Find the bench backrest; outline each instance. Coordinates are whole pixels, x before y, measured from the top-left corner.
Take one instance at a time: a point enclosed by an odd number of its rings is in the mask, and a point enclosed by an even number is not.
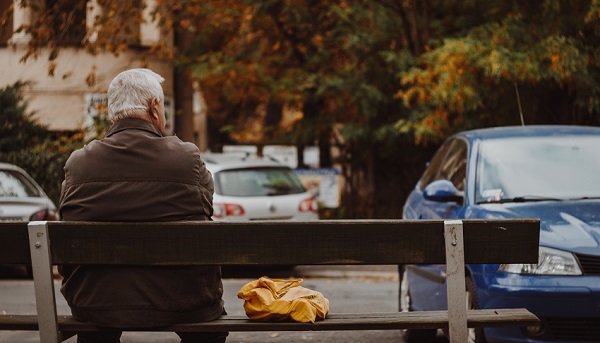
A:
[[[28,222],[0,222],[0,265],[24,265],[31,264],[31,257],[29,249]]]
[[[291,222],[287,221],[239,222],[123,223],[47,222],[48,238],[52,242],[51,259],[54,264],[119,264],[142,265],[173,265],[196,264],[204,265],[273,264],[291,265],[310,264],[416,264],[445,263],[444,221],[438,220],[416,221],[398,220],[354,220],[342,221]],[[537,251],[539,240],[539,219],[521,219],[508,221],[463,220],[465,263],[536,263],[538,258]]]

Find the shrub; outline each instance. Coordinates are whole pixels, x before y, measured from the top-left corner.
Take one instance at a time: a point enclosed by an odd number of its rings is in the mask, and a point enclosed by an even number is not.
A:
[[[46,127],[38,123],[31,113],[26,113],[27,104],[24,100],[22,93],[23,88],[27,86],[27,82],[19,81],[0,90],[0,153],[2,153],[24,149],[29,146],[41,143],[50,135]]]
[[[74,134],[51,134],[45,126],[38,124],[32,113],[27,113],[27,105],[22,94],[23,88],[27,86],[28,82],[18,82],[0,90],[0,161],[14,164],[22,168],[36,180],[51,199],[57,206],[60,195],[61,184],[64,179],[63,167],[71,152],[83,145],[83,132],[78,132]]]

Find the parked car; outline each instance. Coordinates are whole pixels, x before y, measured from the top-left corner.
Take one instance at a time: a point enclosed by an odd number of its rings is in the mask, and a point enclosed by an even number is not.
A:
[[[292,169],[278,162],[260,158],[254,158],[232,154],[207,154],[202,156],[208,169],[213,174],[215,189],[213,200],[214,213],[213,220],[296,220],[302,221],[318,219],[318,203],[305,188]]]
[[[49,220],[47,221],[59,220],[59,216],[55,204],[48,197],[40,186],[22,169],[15,165],[6,163],[0,163],[0,221],[28,221]]]
[[[541,318],[541,325],[527,328],[498,328],[470,329],[468,342],[600,342],[600,128],[575,126],[525,126],[482,129],[459,133],[446,140],[433,157],[425,171],[406,201],[403,212],[404,219],[519,218],[540,218],[541,226],[539,264],[470,264],[466,271],[467,307],[472,308],[526,308]],[[445,267],[440,265],[409,265],[398,267],[401,273],[399,306],[402,311],[419,310],[437,310],[447,308],[445,284]],[[416,330],[406,332],[406,338],[412,342],[424,342],[433,337],[436,332]]]

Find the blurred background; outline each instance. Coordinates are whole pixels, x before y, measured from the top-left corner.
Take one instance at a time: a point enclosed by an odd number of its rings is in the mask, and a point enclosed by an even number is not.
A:
[[[0,0],[0,161],[18,165],[33,177],[57,204],[65,161],[71,152],[91,140],[101,138],[111,123],[106,119],[106,88],[113,77],[125,69],[148,66],[166,78],[164,86],[169,133],[196,144],[203,152],[240,152],[274,159],[297,170],[309,190],[321,187],[320,218],[402,218],[402,205],[434,151],[448,135],[465,129],[511,125],[556,124],[600,126],[600,0],[567,1],[551,0],[521,1],[363,0],[243,0],[154,0],[121,2],[117,0]],[[321,185],[325,176],[330,186]]]

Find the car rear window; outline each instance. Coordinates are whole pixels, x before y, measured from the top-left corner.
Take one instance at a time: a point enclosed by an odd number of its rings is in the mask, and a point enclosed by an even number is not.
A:
[[[298,178],[291,169],[285,168],[268,168],[260,168],[223,170],[215,174],[215,192],[220,195],[229,196],[249,197],[256,196],[271,196],[293,194],[305,192],[305,189]]]
[[[39,197],[40,194],[36,187],[23,175],[17,171],[9,170],[0,170],[0,198],[12,198]]]

